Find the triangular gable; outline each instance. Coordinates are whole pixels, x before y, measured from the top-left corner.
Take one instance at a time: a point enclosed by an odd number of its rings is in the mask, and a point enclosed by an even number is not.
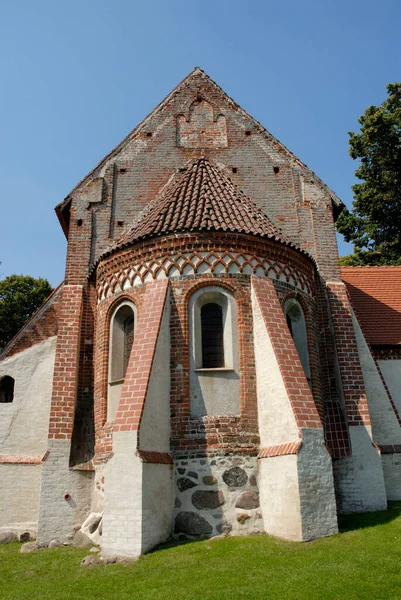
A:
[[[53,336],[57,335],[58,326],[57,319],[57,306],[60,300],[64,282],[62,282],[58,287],[54,289],[45,302],[32,316],[6,346],[0,354],[0,360],[7,358]]]
[[[160,197],[150,206],[140,221],[117,242],[105,255],[143,239],[162,235],[198,231],[220,231],[246,234],[274,240],[291,246],[296,247],[271,221],[212,161],[203,157],[188,165],[184,172],[176,176],[164,190]]]
[[[208,84],[212,86],[221,97],[222,101],[228,104],[229,107],[239,113],[244,117],[265,136],[272,143],[277,147],[278,151],[285,154],[292,162],[300,167],[307,172],[310,177],[314,179],[316,183],[330,195],[334,204],[338,207],[342,207],[343,204],[333,191],[303,163],[289,150],[278,140],[273,136],[255,119],[251,116],[243,109],[231,98],[199,67],[195,67],[195,69],[190,73],[167,95],[165,99],[161,102],[107,155],[98,163],[94,169],[77,184],[63,202],[58,205],[55,210],[61,222],[63,222],[62,213],[70,201],[70,196],[89,181],[93,177],[98,175],[100,170],[104,167],[109,160],[120,153],[133,140],[140,134],[149,123],[151,119],[167,108],[173,97],[180,93],[181,89],[190,84],[192,79],[201,76]]]

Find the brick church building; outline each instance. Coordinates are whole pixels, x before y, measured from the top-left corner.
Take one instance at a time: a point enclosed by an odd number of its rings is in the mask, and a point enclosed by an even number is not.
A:
[[[100,543],[104,554],[137,556],[172,536],[181,540],[264,532],[289,540],[309,540],[337,533],[337,513],[385,510],[388,501],[401,498],[401,268],[340,268],[334,222],[344,206],[337,196],[305,165],[221,90],[201,69],[195,68],[126,138],[87,175],[55,209],[68,243],[65,280],[3,351],[0,364],[0,530],[31,531],[42,545],[68,543],[79,527],[93,542]]]

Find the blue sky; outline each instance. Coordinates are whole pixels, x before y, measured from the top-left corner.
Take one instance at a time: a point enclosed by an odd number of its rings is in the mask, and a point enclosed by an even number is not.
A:
[[[358,129],[358,118],[369,104],[379,104],[385,99],[387,82],[401,81],[401,39],[399,33],[401,2],[394,0],[314,0],[275,2],[269,0],[184,2],[180,1],[71,0],[67,2],[38,0],[0,0],[0,158],[1,198],[0,273],[3,277],[12,273],[46,277],[55,286],[63,279],[66,244],[53,210],[79,180],[157,105],[195,66],[200,66],[234,99],[323,179],[350,206],[356,165],[348,155],[348,131]],[[341,245],[341,254],[350,250]]]

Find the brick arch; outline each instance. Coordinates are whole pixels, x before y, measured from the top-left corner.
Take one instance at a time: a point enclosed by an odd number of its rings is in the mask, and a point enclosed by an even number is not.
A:
[[[132,296],[128,294],[124,293],[113,299],[109,306],[107,307],[107,311],[105,317],[105,321],[108,326],[110,326],[111,319],[112,315],[115,311],[120,303],[125,302],[123,301],[128,301],[135,305],[135,306],[138,311],[140,308],[140,304],[137,299]]]
[[[226,282],[216,278],[210,277],[211,278],[196,281],[186,292],[184,297],[184,301],[186,309],[188,310],[189,302],[192,295],[200,289],[204,287],[221,287],[225,289],[231,293],[234,297],[238,305],[238,300],[239,300],[236,287]]]
[[[280,303],[284,311],[285,302],[291,299],[298,301],[301,306],[305,316],[305,318],[311,318],[311,309],[302,294],[299,291],[295,290],[294,291],[290,291],[283,295],[280,300]]]

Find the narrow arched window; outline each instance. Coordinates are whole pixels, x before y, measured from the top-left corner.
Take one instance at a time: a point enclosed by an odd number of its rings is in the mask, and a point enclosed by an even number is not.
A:
[[[298,301],[294,299],[289,299],[285,304],[284,310],[288,328],[292,337],[308,382],[310,381],[310,376],[309,357],[307,336],[304,312]]]
[[[14,396],[14,386],[15,382],[13,378],[9,376],[5,376],[0,379],[0,403],[9,403],[13,402]]]
[[[215,303],[209,303],[201,306],[201,324],[202,346],[202,368],[218,368],[224,367],[224,348],[223,311],[221,306]]]
[[[135,314],[133,305],[128,302],[124,302],[115,311],[112,317],[111,322],[109,358],[109,382],[108,399],[107,420],[110,422],[114,421],[117,410],[120,397],[132,349],[134,337]]]

